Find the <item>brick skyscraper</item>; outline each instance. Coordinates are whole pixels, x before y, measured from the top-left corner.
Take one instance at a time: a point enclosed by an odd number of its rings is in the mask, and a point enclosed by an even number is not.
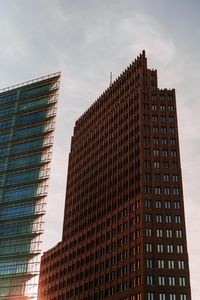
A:
[[[69,163],[62,242],[45,253],[42,258],[39,292],[39,299],[48,300],[74,299],[87,300],[107,299],[112,300],[191,300],[184,211],[175,96],[175,90],[159,89],[157,85],[157,71],[148,69],[144,50],[141,55],[132,63],[76,122],[72,139]]]

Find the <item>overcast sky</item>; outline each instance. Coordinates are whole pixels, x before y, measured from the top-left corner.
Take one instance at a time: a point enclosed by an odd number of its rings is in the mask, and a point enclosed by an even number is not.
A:
[[[200,0],[110,0],[0,0],[0,88],[2,88],[50,73],[61,71],[62,76],[55,142],[44,238],[43,250],[47,250],[61,240],[66,176],[70,141],[75,121],[109,84],[109,72],[113,72],[114,78],[145,48],[149,67],[158,70],[159,88],[176,88],[182,165],[184,185],[185,205],[190,268],[193,300],[199,300],[200,290],[200,216],[199,181],[200,157],[199,153],[200,143],[200,101],[199,97],[200,61]]]

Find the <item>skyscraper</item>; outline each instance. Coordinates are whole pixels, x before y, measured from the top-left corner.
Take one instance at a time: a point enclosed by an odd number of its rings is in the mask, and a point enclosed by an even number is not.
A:
[[[62,242],[43,254],[41,268],[39,290],[39,299],[52,300],[68,299],[91,300],[103,299],[118,300],[191,300],[185,224],[177,120],[175,90],[159,89],[157,81],[157,70],[147,69],[147,60],[144,52],[129,66],[76,122],[72,139],[69,160]]]
[[[40,248],[43,220],[44,215],[48,184],[56,111],[56,107],[59,84],[60,73],[56,73],[1,90],[0,95],[0,128],[1,132],[0,139],[0,299],[28,299],[35,291],[35,277],[39,271],[39,265],[38,254],[40,254]]]

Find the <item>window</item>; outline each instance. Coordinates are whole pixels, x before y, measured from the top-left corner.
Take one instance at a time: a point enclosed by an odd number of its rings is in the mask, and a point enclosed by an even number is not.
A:
[[[168,260],[168,268],[170,269],[174,269],[174,260]]]
[[[153,276],[147,276],[147,285],[153,285]]]
[[[165,123],[166,121],[166,116],[165,115],[161,115],[160,119],[162,123]]]
[[[159,121],[158,120],[158,116],[154,115],[152,117],[152,121],[155,122]]]
[[[158,223],[162,223],[162,215],[156,215],[156,222]]]
[[[173,245],[167,245],[167,252],[169,253],[173,253],[174,251],[173,252],[174,248],[173,250]]]
[[[182,269],[183,271],[184,267],[184,262],[185,261],[182,260],[178,261],[178,269]]]
[[[147,300],[154,300],[154,293],[149,292],[151,293],[149,293],[148,291],[147,296]]]
[[[178,175],[172,175],[172,181],[174,182],[178,182]]]
[[[162,293],[159,293],[159,300],[166,300],[166,294]]]
[[[175,217],[175,223],[180,224],[181,222],[181,216],[177,215]]]
[[[155,156],[159,156],[159,151],[160,150],[156,149],[154,150],[153,151],[153,155]]]
[[[152,105],[152,110],[155,111],[157,110],[157,105]]]
[[[162,156],[164,157],[168,157],[168,150],[162,150]]]
[[[172,157],[176,157],[177,155],[176,151],[174,150],[170,152],[171,156]]]
[[[159,138],[157,137],[153,137],[153,144],[159,144]]]
[[[160,105],[160,111],[165,111],[165,106],[164,105]]]
[[[146,214],[145,218],[146,222],[151,222],[152,220],[152,215],[150,214]]]
[[[163,244],[157,244],[157,252],[159,253],[163,253],[164,248]]]
[[[170,195],[170,188],[169,187],[165,187],[164,190],[164,194],[166,195]]]
[[[167,139],[166,138],[162,138],[161,141],[162,146],[163,145],[167,145]]]
[[[158,127],[157,126],[153,126],[152,130],[154,134],[155,133],[158,133]]]
[[[163,230],[161,229],[157,229],[156,231],[157,237],[161,238],[162,236],[163,238]]]
[[[169,300],[177,300],[176,295],[177,294],[169,294]]]
[[[152,235],[152,229],[150,228],[146,228],[146,235],[147,237],[151,237]]]
[[[175,145],[176,143],[176,142],[175,138],[171,138],[170,141],[170,145]]]
[[[167,229],[166,232],[167,239],[168,238],[172,238],[173,236],[173,231],[171,229]]]
[[[168,199],[166,202],[165,200],[165,208],[169,208],[167,209],[171,208],[171,203]]]
[[[158,260],[158,268],[160,269],[164,269],[164,260]]]
[[[175,128],[174,127],[170,127],[170,133],[174,134],[175,132]]]
[[[176,230],[176,238],[182,238],[182,230]]]
[[[179,277],[179,285],[181,286],[185,286],[186,285],[185,278],[186,277]]]
[[[170,215],[166,215],[166,223],[172,223],[172,216]]]
[[[150,244],[146,244],[146,252],[152,252],[152,244],[148,243]]]
[[[158,284],[161,286],[165,285],[165,277],[163,276],[159,276],[158,279]]]
[[[153,268],[153,261],[151,259],[147,259],[146,264],[147,262],[147,268],[149,269]]]
[[[164,174],[163,176],[163,180],[166,182],[170,181],[169,180],[169,175],[168,174]]]
[[[168,107],[168,111],[173,111],[173,105],[169,105]]]
[[[162,134],[166,134],[167,132],[167,128],[165,127],[161,127],[161,132]]]
[[[177,245],[177,253],[183,253],[184,252],[183,249],[183,245]]]
[[[170,123],[174,123],[174,116],[169,116],[169,121]]]
[[[159,200],[157,200],[156,203],[156,208],[160,209],[161,207],[162,209],[162,202]]]
[[[185,294],[181,294],[180,296],[180,300],[187,300],[187,295]]]
[[[156,195],[160,195],[161,193],[161,188],[159,187],[155,187],[155,193]]]
[[[159,161],[155,161],[154,164],[154,168],[160,168],[160,162]]]
[[[151,200],[147,199],[145,199],[145,206],[146,208],[150,208],[151,206]]]
[[[175,286],[175,277],[169,277],[169,285],[171,286]]]
[[[179,188],[173,188],[173,195],[179,195]]]

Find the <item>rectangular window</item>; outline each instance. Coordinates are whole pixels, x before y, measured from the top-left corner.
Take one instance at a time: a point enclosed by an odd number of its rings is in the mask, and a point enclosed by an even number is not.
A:
[[[164,269],[164,260],[158,260],[157,264],[158,262],[158,268],[160,269]]]
[[[147,276],[147,285],[153,285],[153,276]]]
[[[171,286],[175,286],[175,277],[173,276],[174,277],[169,277],[169,285]]]
[[[154,168],[160,168],[160,162],[159,161],[155,161],[154,164]]]
[[[177,300],[176,295],[177,294],[169,294],[169,300]]]
[[[185,277],[179,277],[179,285],[184,287],[186,284]]]
[[[152,235],[152,229],[150,228],[146,228],[146,235],[147,237],[151,237]]]
[[[154,300],[154,293],[150,292],[148,292],[147,295],[147,300]]]
[[[183,253],[184,252],[183,247],[183,245],[177,245],[177,253]]]
[[[156,208],[160,209],[161,207],[162,209],[162,202],[159,200],[157,200],[156,203]]]
[[[146,264],[148,269],[152,269],[153,267],[153,261],[151,259],[147,259]]]
[[[176,230],[176,238],[182,238],[182,230]]]
[[[175,223],[180,224],[181,222],[181,216],[177,215],[175,217]]]
[[[167,245],[167,252],[169,253],[173,253],[174,252],[173,245]]]
[[[156,215],[156,222],[158,223],[162,223],[162,215]]]
[[[160,195],[161,193],[161,188],[159,187],[155,187],[155,193],[156,195]]]
[[[163,230],[161,229],[157,229],[156,231],[157,237],[162,238],[163,236]]]
[[[162,293],[159,293],[159,300],[166,300],[166,294]]]
[[[164,248],[163,244],[157,244],[157,252],[159,253],[163,253]]]
[[[159,276],[158,279],[158,284],[161,286],[165,285],[165,277],[163,276]]]
[[[173,236],[173,231],[171,229],[167,229],[166,232],[167,239],[168,238],[172,238]]]
[[[166,223],[172,223],[172,216],[170,215],[166,215]]]
[[[168,199],[166,202],[165,200],[165,208],[169,208],[167,209],[171,208],[171,203]]]
[[[180,261],[178,261],[178,269],[183,270],[184,268],[184,261],[182,260]]]
[[[174,269],[174,260],[168,260],[168,268],[170,269]]]

